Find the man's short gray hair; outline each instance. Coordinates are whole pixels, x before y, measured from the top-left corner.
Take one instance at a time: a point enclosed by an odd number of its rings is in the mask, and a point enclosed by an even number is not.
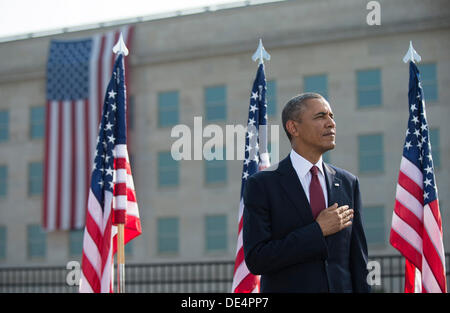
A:
[[[312,99],[325,99],[320,94],[311,92],[306,92],[308,93],[303,93],[296,96],[289,100],[284,107],[282,113],[282,119],[283,127],[288,137],[289,141],[291,141],[291,136],[286,127],[287,120],[297,120],[298,122],[298,117],[303,109],[305,108],[307,100]]]

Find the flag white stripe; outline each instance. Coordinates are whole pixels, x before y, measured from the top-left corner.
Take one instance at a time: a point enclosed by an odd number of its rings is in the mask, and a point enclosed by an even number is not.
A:
[[[134,183],[132,175],[127,175],[127,187],[132,190],[135,191]]]
[[[111,210],[111,206],[113,198],[113,194],[109,191],[105,191],[104,194],[104,210],[103,215],[102,226],[101,230],[103,234],[105,233],[105,229],[108,223],[109,217],[110,219]]]
[[[401,171],[417,184],[417,185],[423,189],[423,175],[421,171],[416,167],[416,165],[403,156],[401,162],[400,167],[400,171]]]
[[[128,201],[127,200],[127,196],[125,195],[126,196],[121,195],[121,196],[116,195],[114,198],[114,203],[113,205],[114,209],[121,210],[127,210],[127,205]]]
[[[92,238],[89,233],[85,227],[83,242],[83,252],[85,256],[89,261],[92,266],[96,272],[97,275],[100,279],[101,275],[101,270],[100,272],[101,264],[101,256],[99,251],[95,242]]]
[[[91,189],[89,190],[88,205],[88,210],[92,219],[96,224],[100,230],[104,229],[103,228],[103,212],[96,198]]]
[[[112,270],[113,263],[112,254],[112,235],[110,239],[111,242],[108,253],[107,261],[104,266],[101,278],[101,292],[104,293],[109,293],[111,288]]]
[[[245,263],[246,262],[241,262],[241,263],[238,267],[235,274],[234,275],[232,290],[233,292],[235,289],[240,283],[249,273],[249,271]]]
[[[436,221],[429,205],[427,204],[424,208],[424,229],[427,233],[440,259],[442,264],[445,264],[445,260],[443,243],[441,234],[440,229]]]
[[[116,178],[115,182],[118,183],[127,183],[127,173],[126,169],[116,169]]]
[[[392,223],[392,227],[398,234],[421,254],[422,252],[422,239],[410,225],[405,222],[400,218],[397,215],[394,210],[393,214]]]
[[[402,185],[397,184],[396,196],[396,200],[400,202],[403,206],[407,208],[415,215],[416,215],[419,220],[422,220],[423,216],[423,207],[421,203],[412,195],[405,189],[401,186]]]
[[[63,124],[61,129],[63,138],[62,143],[62,155],[60,156],[62,159],[61,195],[61,201],[59,211],[60,209],[60,229],[69,229],[71,191],[71,172],[72,150],[71,143],[72,139],[71,132],[71,121],[72,123],[71,115],[72,111],[71,109],[72,105],[72,101],[63,101],[62,105],[63,113]]]
[[[427,262],[424,255],[423,255],[422,260],[422,283],[427,291],[427,292],[432,293],[439,293],[442,291],[441,290],[437,281]]]
[[[240,249],[243,245],[243,231],[241,230],[238,234],[238,240],[237,238],[238,248],[236,252],[236,256],[237,255]]]
[[[138,218],[139,218],[139,215],[138,206],[136,202],[128,201],[127,204],[127,215],[130,216],[134,216]]]
[[[128,156],[128,151],[126,145],[122,144],[117,144],[114,149],[115,157],[118,158],[126,158],[126,159],[129,163]]]

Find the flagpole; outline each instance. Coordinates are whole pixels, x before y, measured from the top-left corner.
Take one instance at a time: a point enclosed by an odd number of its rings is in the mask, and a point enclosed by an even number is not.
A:
[[[117,238],[117,293],[125,293],[125,262],[124,239],[124,231],[125,221],[120,221],[117,225],[117,231],[118,229]],[[124,42],[122,33],[121,33],[117,43],[113,48],[113,52],[118,55],[121,54],[127,56],[129,52]]]
[[[124,224],[118,224],[117,227],[118,227],[117,242],[117,268],[118,266],[117,273],[117,292],[120,293],[124,293],[125,291],[125,262],[124,239]]]

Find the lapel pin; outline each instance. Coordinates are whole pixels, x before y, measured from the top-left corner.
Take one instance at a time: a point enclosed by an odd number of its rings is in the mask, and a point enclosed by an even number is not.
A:
[[[334,183],[334,186],[339,187],[339,183]]]

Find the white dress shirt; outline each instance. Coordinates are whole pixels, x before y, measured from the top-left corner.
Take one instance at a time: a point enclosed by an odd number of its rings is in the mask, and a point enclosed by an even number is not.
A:
[[[297,153],[292,149],[290,154],[290,158],[293,166],[295,170],[307,197],[308,201],[310,202],[309,188],[312,176],[310,171],[313,165],[317,166],[319,170],[318,175],[319,181],[322,188],[325,200],[326,207],[328,207],[328,198],[325,178],[323,170],[322,161],[322,156],[316,164],[313,164],[307,160]]]

